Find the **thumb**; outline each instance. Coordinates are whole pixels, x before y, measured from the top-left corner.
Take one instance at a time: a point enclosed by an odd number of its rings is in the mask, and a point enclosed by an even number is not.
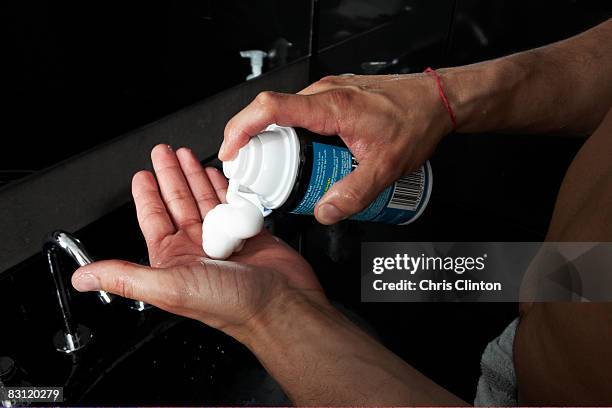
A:
[[[353,171],[339,181],[332,185],[328,192],[320,199],[315,209],[315,216],[320,223],[327,225],[331,225],[349,217],[361,211],[374,201],[378,194],[387,187],[384,181],[376,178],[376,172],[363,163]]]
[[[121,260],[108,260],[93,263],[80,268],[74,273],[71,280],[75,289],[81,292],[103,290],[124,297],[156,305],[172,290],[164,278],[166,274],[164,269],[155,269]]]

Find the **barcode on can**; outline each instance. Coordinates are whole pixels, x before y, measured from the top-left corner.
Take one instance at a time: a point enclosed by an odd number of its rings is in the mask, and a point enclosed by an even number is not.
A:
[[[425,170],[423,166],[416,171],[408,175],[401,178],[395,182],[393,193],[390,201],[387,207],[396,209],[416,211],[421,201],[423,195],[425,179]]]

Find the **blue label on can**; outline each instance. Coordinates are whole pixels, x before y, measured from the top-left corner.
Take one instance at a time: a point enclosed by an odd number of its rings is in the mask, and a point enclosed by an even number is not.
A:
[[[409,222],[416,218],[426,204],[431,186],[431,171],[428,163],[415,172],[401,178],[381,193],[369,206],[359,213],[352,216],[351,219],[365,221],[370,221],[394,224],[401,224]],[[312,172],[305,195],[292,213],[312,215],[317,202],[329,189],[333,184],[347,175],[355,168],[357,164],[348,148],[313,142],[313,157]]]

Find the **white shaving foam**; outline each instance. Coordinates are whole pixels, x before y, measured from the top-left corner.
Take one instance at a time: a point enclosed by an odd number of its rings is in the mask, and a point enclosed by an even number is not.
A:
[[[202,229],[202,240],[203,248],[207,256],[214,259],[226,259],[236,252],[240,251],[244,245],[245,240],[257,235],[263,229],[264,218],[260,209],[238,193],[238,184],[230,181],[226,197],[228,204],[220,204],[208,212],[204,219]]]

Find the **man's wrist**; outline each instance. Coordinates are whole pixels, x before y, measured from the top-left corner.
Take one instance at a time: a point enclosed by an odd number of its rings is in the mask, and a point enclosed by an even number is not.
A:
[[[525,71],[503,59],[490,61],[461,67],[437,70],[442,79],[447,97],[457,119],[457,131],[466,133],[473,132],[495,131],[507,127],[505,120],[512,103],[514,91],[525,78]]]
[[[370,405],[375,403],[381,405],[463,405],[460,400],[422,375],[357,327],[328,303],[321,292],[287,291],[264,313],[251,323],[248,339],[241,340],[258,358],[262,364],[279,383],[296,405]],[[386,390],[384,395],[379,394],[383,383]]]
[[[288,288],[279,292],[260,310],[251,317],[236,335],[231,335],[257,354],[257,350],[268,347],[271,341],[280,336],[286,337],[299,335],[299,329],[303,321],[319,319],[322,313],[327,314],[339,315],[328,302],[322,292],[316,291],[304,291]]]

